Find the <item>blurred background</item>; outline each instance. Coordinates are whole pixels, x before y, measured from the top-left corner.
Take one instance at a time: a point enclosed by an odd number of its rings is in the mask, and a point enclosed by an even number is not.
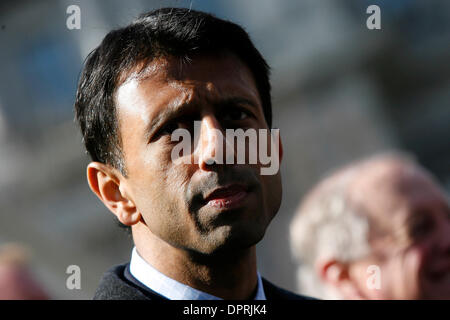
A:
[[[85,176],[85,168],[89,160],[83,148],[79,131],[73,120],[73,106],[78,78],[84,59],[110,30],[127,24],[142,12],[166,6],[182,6],[209,12],[243,25],[272,68],[274,126],[280,128],[285,152],[282,167],[284,197],[281,209],[258,248],[259,272],[280,286],[296,291],[295,270],[288,243],[288,226],[300,198],[318,179],[331,170],[352,160],[381,151],[395,149],[405,150],[415,155],[419,162],[435,174],[446,189],[450,187],[450,0],[400,0],[392,1],[360,0],[344,1],[322,0],[233,0],[151,1],[147,0],[25,1],[1,0],[0,8],[0,244],[14,242],[24,244],[31,253],[31,270],[53,299],[91,299],[102,274],[111,266],[129,260],[132,241],[113,221],[113,217],[89,190]],[[381,7],[381,30],[367,30],[367,7],[373,3]],[[69,290],[66,286],[68,265],[79,265],[81,270],[81,290]],[[66,28],[67,7],[75,4],[81,8],[81,30]]]

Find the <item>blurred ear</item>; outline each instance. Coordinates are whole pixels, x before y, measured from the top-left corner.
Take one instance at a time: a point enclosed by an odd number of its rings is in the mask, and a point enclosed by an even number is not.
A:
[[[359,289],[360,287],[359,278],[352,277],[350,271],[350,264],[340,262],[334,259],[324,259],[316,263],[316,272],[321,280],[323,282],[338,292],[342,299],[355,300],[365,299],[365,298]]]
[[[129,226],[136,224],[140,220],[141,216],[130,196],[130,194],[127,189],[126,179],[119,171],[109,166],[99,162],[91,162],[87,168],[87,179],[91,189],[103,203],[118,219],[123,224]]]

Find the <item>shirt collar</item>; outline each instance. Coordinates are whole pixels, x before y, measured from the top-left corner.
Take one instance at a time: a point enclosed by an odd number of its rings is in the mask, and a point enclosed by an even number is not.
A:
[[[171,300],[223,300],[217,297],[193,288],[168,277],[154,268],[139,255],[135,246],[132,251],[130,266],[130,272],[140,282],[150,289]],[[254,300],[266,300],[266,298],[260,274],[257,271],[257,291]]]

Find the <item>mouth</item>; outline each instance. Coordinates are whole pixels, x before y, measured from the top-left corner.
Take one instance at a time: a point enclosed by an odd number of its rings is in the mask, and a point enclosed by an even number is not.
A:
[[[227,186],[217,188],[212,191],[208,193],[204,199],[204,204],[212,208],[219,209],[231,209],[241,207],[249,192],[248,187],[240,184],[232,184]]]

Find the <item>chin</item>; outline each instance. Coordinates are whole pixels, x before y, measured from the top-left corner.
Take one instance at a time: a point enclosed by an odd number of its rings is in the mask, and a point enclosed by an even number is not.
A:
[[[206,247],[201,251],[205,254],[211,255],[229,253],[236,253],[236,251],[240,251],[248,249],[257,244],[264,236],[266,228],[259,228],[255,230],[255,228],[238,226],[234,227],[230,226],[223,226],[216,229],[212,235],[208,236],[209,240],[207,240],[210,245]]]

